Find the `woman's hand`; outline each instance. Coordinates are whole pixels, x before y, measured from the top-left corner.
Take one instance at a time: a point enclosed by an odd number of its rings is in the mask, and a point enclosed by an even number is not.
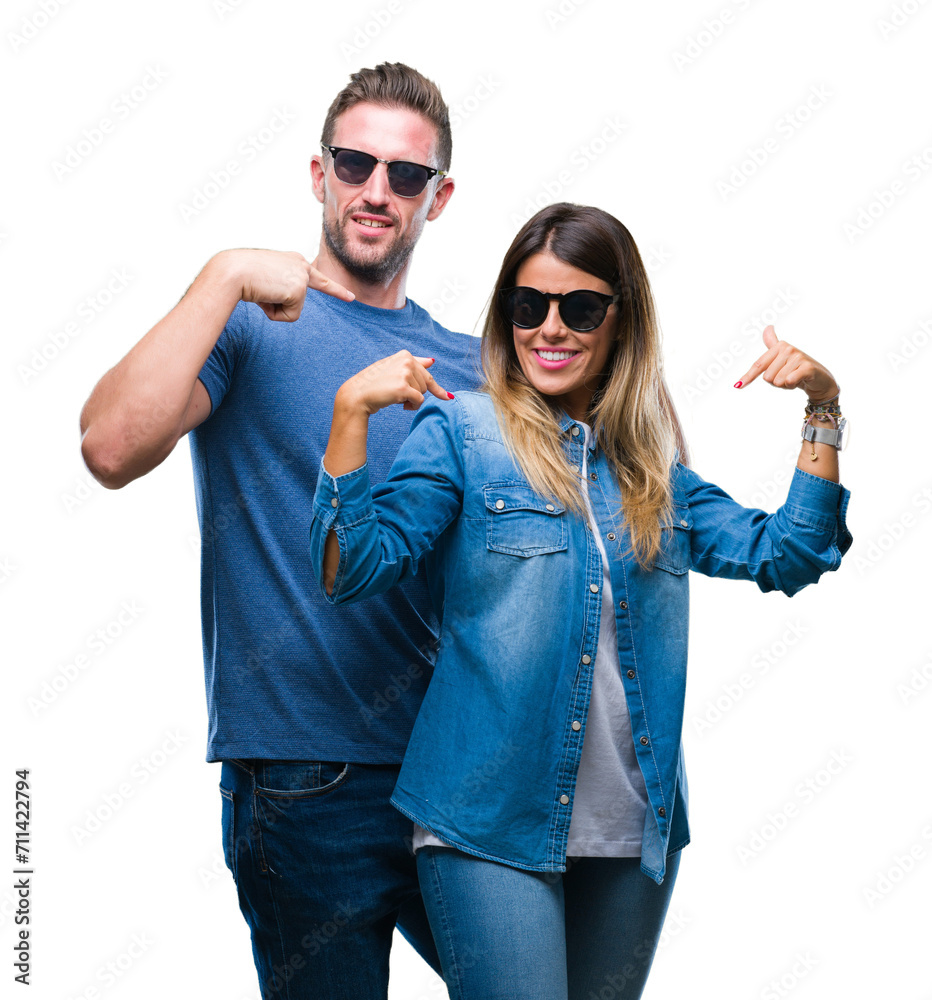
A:
[[[415,357],[405,349],[391,356],[374,363],[346,381],[338,391],[335,402],[335,411],[360,412],[370,415],[385,407],[401,403],[405,410],[417,410],[424,401],[426,391],[443,400],[452,399],[452,395],[438,385],[428,370],[436,359]]]
[[[366,461],[366,448],[369,417],[381,409],[399,403],[407,410],[417,410],[423,402],[425,393],[430,392],[441,400],[454,399],[453,395],[440,387],[427,369],[434,363],[434,359],[415,357],[405,349],[390,357],[377,361],[350,378],[341,386],[336,395],[330,436],[324,457],[324,467],[334,478],[361,467]]]
[[[767,349],[752,365],[748,372],[736,384],[737,389],[745,386],[762,374],[764,379],[777,387],[787,389],[802,388],[812,402],[817,403],[830,399],[839,393],[839,386],[829,371],[817,361],[785,341],[778,340],[771,324],[763,330],[763,339]]]
[[[401,403],[406,410],[417,410],[424,401],[424,393],[428,391],[440,399],[454,399],[453,395],[440,387],[427,369],[434,363],[434,359],[415,357],[405,349],[390,357],[377,361],[346,381],[336,393],[330,436],[323,460],[325,470],[335,478],[360,468],[365,464],[369,416],[386,407]],[[325,539],[323,578],[327,593],[332,593],[340,555],[338,538],[332,529]]]
[[[780,388],[791,389],[798,387],[805,391],[813,403],[824,402],[831,399],[839,393],[838,383],[827,369],[808,355],[789,344],[776,338],[774,329],[771,324],[763,330],[763,338],[767,349],[753,364],[743,378],[735,384],[739,389],[761,375],[765,380]],[[797,464],[797,469],[834,482],[839,482],[838,453],[834,445],[820,442],[807,442],[803,440]]]

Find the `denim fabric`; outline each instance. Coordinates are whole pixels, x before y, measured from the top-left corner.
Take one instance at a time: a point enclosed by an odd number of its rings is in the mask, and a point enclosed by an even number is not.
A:
[[[411,824],[388,803],[399,769],[391,765],[365,765],[314,761],[224,760],[220,779],[224,856],[236,882],[241,910],[250,928],[262,1000],[333,1000],[342,996],[356,1000],[386,1000],[390,946],[395,925],[438,973],[440,966],[419,891],[415,859],[411,853]]]
[[[413,731],[392,801],[397,808],[445,841],[480,857],[538,871],[562,870],[598,641],[603,563],[587,522],[530,488],[504,446],[491,401],[485,394],[462,392],[452,402],[427,402],[418,413],[385,483],[370,490],[367,466],[334,479],[321,466],[311,528],[311,560],[320,579],[326,535],[332,527],[340,542],[340,560],[331,602],[337,604],[383,591],[418,572],[422,556],[434,606],[442,620],[438,661]],[[838,566],[852,539],[844,520],[850,492],[839,485],[795,468],[786,502],[774,513],[745,507],[677,461],[671,471],[674,515],[653,570],[644,570],[626,553],[629,538],[620,518],[621,494],[601,449],[593,443],[588,456],[590,500],[609,554],[620,663],[637,757],[649,798],[641,846],[641,870],[660,883],[668,854],[688,843],[688,793],[681,741],[688,643],[688,571],[756,583],[762,591],[779,590],[790,596]],[[584,437],[578,424],[564,415],[559,425],[569,462],[580,468]]]
[[[478,858],[451,848],[427,846],[418,851],[418,871],[425,903],[439,950],[450,1000],[590,1000],[594,997],[622,997],[633,1000],[641,996],[654,956],[675,881],[680,855],[670,855],[664,882],[660,887],[640,870],[637,858],[572,858],[565,873],[530,872]]]

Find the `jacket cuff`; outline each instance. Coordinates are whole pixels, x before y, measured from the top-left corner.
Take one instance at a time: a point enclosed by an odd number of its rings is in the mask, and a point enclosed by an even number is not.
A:
[[[836,543],[842,556],[851,546],[852,538],[846,524],[846,514],[850,492],[840,484],[804,471],[796,466],[785,505],[788,514],[795,520],[816,527],[836,530]]]
[[[371,509],[371,494],[368,467],[367,463],[357,469],[337,477],[331,476],[326,470],[321,459],[317,488],[314,500],[315,514],[325,529],[346,527],[365,519]]]

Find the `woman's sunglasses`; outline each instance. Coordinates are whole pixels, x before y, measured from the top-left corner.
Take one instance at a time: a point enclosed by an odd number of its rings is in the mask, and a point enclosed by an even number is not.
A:
[[[618,302],[619,294],[606,294],[584,289],[563,293],[545,293],[527,285],[503,289],[501,293],[506,317],[513,325],[523,329],[532,329],[543,325],[549,311],[549,300],[557,300],[559,314],[565,326],[576,332],[589,332],[600,326],[604,320],[609,306]]]
[[[389,186],[396,195],[406,198],[414,198],[421,194],[429,181],[435,174],[441,177],[446,176],[446,171],[403,160],[385,160],[361,151],[322,144],[322,149],[329,151],[332,157],[335,174],[341,182],[355,186],[360,186],[368,180],[377,163],[386,163]]]

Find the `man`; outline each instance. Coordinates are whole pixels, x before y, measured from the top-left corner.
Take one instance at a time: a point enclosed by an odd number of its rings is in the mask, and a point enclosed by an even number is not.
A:
[[[202,617],[209,720],[208,761],[221,761],[224,850],[251,933],[263,997],[386,997],[391,935],[396,922],[415,947],[439,970],[418,890],[408,822],[389,805],[391,791],[434,658],[437,624],[422,581],[361,604],[335,610],[327,606],[313,581],[307,548],[312,501],[336,391],[344,380],[375,361],[404,349],[437,362],[433,372],[445,386],[475,386],[474,339],[442,328],[404,294],[411,254],[426,222],[440,216],[453,192],[449,114],[436,85],[402,63],[358,71],[330,107],[323,129],[321,153],[311,159],[312,188],[323,207],[319,254],[312,264],[297,253],[245,249],[220,252],[208,262],[176,307],[100,380],[81,413],[82,449],[87,466],[103,485],[118,489],[157,466],[189,431],[202,540]],[[375,482],[384,479],[412,418],[401,406],[374,415],[368,468]],[[445,400],[447,393],[432,379],[428,390]]]

